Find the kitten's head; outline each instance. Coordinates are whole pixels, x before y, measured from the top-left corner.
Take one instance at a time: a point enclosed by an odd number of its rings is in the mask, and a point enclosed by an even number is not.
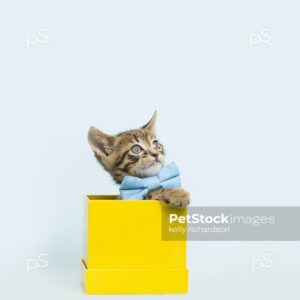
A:
[[[126,131],[114,136],[108,135],[93,127],[91,127],[88,133],[88,139],[97,159],[102,165],[112,176],[117,183],[120,183],[126,175],[138,177],[142,178],[154,175],[162,168],[165,156],[163,147],[156,138],[155,129],[156,111],[150,121],[145,125],[139,129]]]

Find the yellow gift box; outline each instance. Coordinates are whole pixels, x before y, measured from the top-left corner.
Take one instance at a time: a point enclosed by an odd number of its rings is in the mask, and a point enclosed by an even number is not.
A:
[[[89,195],[84,198],[85,209],[84,249],[84,257],[82,261],[82,280],[84,288],[87,294],[152,294],[175,293],[186,293],[188,289],[188,271],[186,267],[186,240],[162,240],[162,224],[166,224],[170,213],[186,216],[186,209],[182,210],[155,200],[118,200],[118,196]]]

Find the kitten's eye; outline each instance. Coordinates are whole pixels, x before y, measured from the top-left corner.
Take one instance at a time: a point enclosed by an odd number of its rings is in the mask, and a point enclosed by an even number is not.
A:
[[[154,147],[158,150],[160,150],[158,151],[162,150],[162,146],[159,142],[155,140],[153,143]]]
[[[137,154],[141,153],[142,149],[139,145],[134,145],[131,149],[132,152],[136,154]]]

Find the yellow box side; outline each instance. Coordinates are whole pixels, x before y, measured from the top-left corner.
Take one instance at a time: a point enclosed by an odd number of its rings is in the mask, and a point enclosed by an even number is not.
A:
[[[88,269],[144,269],[181,269],[186,267],[186,241],[162,241],[161,234],[161,222],[162,218],[166,218],[170,212],[175,209],[177,214],[186,215],[186,210],[179,210],[155,200],[114,200],[115,196],[106,197],[108,196],[95,196],[88,198],[87,252],[85,259]]]
[[[176,293],[186,293],[188,289],[188,271],[186,267],[186,240],[163,241],[161,224],[167,224],[170,212],[186,216],[186,210],[181,210],[154,200],[118,200],[117,196],[105,195],[88,195],[85,200],[85,236],[84,240],[85,246],[85,254],[82,263],[82,282],[86,292],[90,294],[153,294]]]

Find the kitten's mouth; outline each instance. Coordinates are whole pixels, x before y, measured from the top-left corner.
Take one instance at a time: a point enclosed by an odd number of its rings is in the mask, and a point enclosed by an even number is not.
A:
[[[153,161],[155,162],[152,162],[146,166],[144,166],[141,170],[141,174],[143,177],[152,176],[156,174],[161,168],[162,166],[161,162],[157,161]]]
[[[148,164],[148,165],[143,167],[143,171],[144,170],[154,167],[159,167],[157,166],[162,164],[161,163],[160,161],[154,161]]]
[[[155,161],[151,163],[148,167],[151,167],[157,164],[162,164],[158,161]]]

